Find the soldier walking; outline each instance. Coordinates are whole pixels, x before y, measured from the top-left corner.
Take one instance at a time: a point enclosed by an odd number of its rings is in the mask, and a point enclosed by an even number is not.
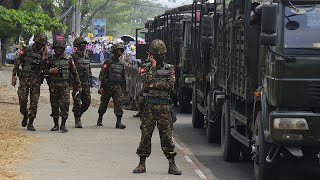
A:
[[[90,65],[90,59],[84,53],[86,47],[87,41],[82,37],[77,37],[74,41],[74,47],[78,48],[77,49],[76,51],[72,56],[73,59],[81,82],[82,90],[77,96],[76,94],[78,90],[75,81],[74,83],[72,95],[74,102],[73,110],[74,114],[75,122],[75,127],[78,128],[82,128],[81,117],[84,112],[87,111],[91,103],[91,93],[90,95],[91,79],[92,73]]]
[[[123,111],[122,109],[124,97],[124,92],[126,88],[125,73],[124,65],[120,62],[120,58],[124,51],[124,47],[120,42],[112,46],[112,51],[113,55],[110,61],[105,61],[101,69],[100,73],[99,78],[101,82],[101,87],[99,90],[99,94],[101,94],[101,100],[98,112],[99,113],[99,117],[97,122],[97,126],[103,126],[102,122],[103,116],[107,109],[108,104],[111,97],[112,97],[114,104],[114,112],[117,118],[116,128],[122,129],[127,128],[121,121],[123,115]]]
[[[133,171],[133,173],[142,173],[146,172],[146,167],[145,163],[146,159],[151,153],[151,138],[156,124],[159,130],[162,150],[169,162],[169,167],[168,174],[181,175],[181,171],[176,166],[174,158],[176,154],[174,150],[174,145],[172,139],[172,123],[170,101],[170,92],[174,86],[175,80],[174,66],[164,63],[165,55],[167,51],[166,47],[163,41],[156,39],[151,42],[148,52],[151,65],[147,70],[143,88],[145,92],[144,95],[145,99],[144,108],[141,117],[141,123],[140,127],[141,131],[141,140],[136,154],[141,158],[139,164]]]
[[[66,42],[62,40],[58,41],[58,40],[53,43],[53,47],[55,54],[51,57],[49,59],[47,66],[46,74],[49,74],[49,82],[50,100],[52,111],[51,115],[53,118],[54,126],[50,131],[59,131],[59,129],[63,133],[68,132],[67,128],[66,128],[65,124],[68,118],[69,107],[70,103],[70,74],[72,74],[74,80],[77,86],[77,90],[76,95],[82,91],[81,86],[80,80],[74,62],[70,56],[63,53],[66,47],[65,43]],[[59,128],[59,115],[62,119],[61,124]]]
[[[20,112],[23,116],[22,123],[21,121],[22,128],[27,126],[27,130],[31,131],[35,131],[33,124],[35,118],[36,118],[38,103],[40,95],[40,87],[43,81],[43,66],[45,61],[47,57],[47,49],[45,45],[47,42],[47,37],[44,33],[39,33],[34,36],[34,42],[35,42],[32,46],[28,46],[21,50],[15,62],[12,75],[12,80],[11,84],[15,87],[17,80],[16,76],[18,75],[19,79],[18,96],[19,98]],[[28,99],[30,93],[30,105],[29,110],[27,109]]]

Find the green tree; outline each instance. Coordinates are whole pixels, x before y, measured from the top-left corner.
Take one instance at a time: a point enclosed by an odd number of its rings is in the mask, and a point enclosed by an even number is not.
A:
[[[0,37],[2,45],[1,49],[2,59],[3,60],[1,64],[3,64],[5,59],[8,46],[12,44],[13,41],[18,41],[19,37],[22,36],[28,39],[34,34],[38,32],[50,31],[57,29],[63,29],[63,24],[54,18],[50,18],[47,14],[42,13],[40,6],[38,9],[33,9],[33,11],[27,10],[13,9],[9,9],[3,6],[0,6],[0,25],[1,23],[0,30]],[[21,3],[18,7],[20,8]]]

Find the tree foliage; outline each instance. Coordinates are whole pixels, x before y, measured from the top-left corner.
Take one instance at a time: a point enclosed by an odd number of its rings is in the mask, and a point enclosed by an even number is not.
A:
[[[1,6],[0,7],[0,24],[3,26],[0,26],[0,34],[3,38],[3,36],[23,35],[31,35],[37,32],[42,32],[51,30],[64,27],[63,26],[57,19],[55,19],[51,18],[47,15],[40,12],[34,12],[23,10],[7,9]],[[7,30],[10,29],[10,31]]]
[[[91,27],[91,20],[88,21],[89,18],[97,18],[106,19],[107,23],[106,30],[107,35],[118,37],[123,36],[121,35],[128,34],[135,35],[135,29],[139,27],[144,27],[144,22],[146,22],[148,18],[164,13],[167,9],[160,4],[156,4],[152,2],[144,0],[111,0],[106,6],[106,7],[97,12],[94,17],[90,17],[96,8],[97,9],[108,0],[90,0],[92,1],[87,0],[88,4],[87,2],[83,8],[82,7],[82,12],[84,16],[83,32],[91,32],[90,25]]]

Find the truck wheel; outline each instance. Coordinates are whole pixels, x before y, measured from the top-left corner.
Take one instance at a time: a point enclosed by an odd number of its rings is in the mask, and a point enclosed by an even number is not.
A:
[[[222,110],[221,125],[221,144],[223,156],[224,160],[229,162],[238,161],[240,156],[241,147],[239,142],[231,135],[230,113],[230,101],[227,99],[226,99],[223,106]]]
[[[184,94],[181,92],[179,95],[179,107],[180,113],[187,113],[190,107],[190,100],[189,98],[185,99],[184,98]]]
[[[198,109],[197,107],[196,92],[197,94],[196,89],[197,91],[196,87],[196,83],[195,82],[193,86],[192,99],[192,123],[194,128],[203,128],[204,126],[204,116]]]
[[[273,180],[277,179],[277,176],[276,169],[273,164],[266,162],[266,158],[269,151],[271,147],[272,146],[265,141],[265,140],[263,131],[261,123],[262,119],[262,115],[261,112],[258,112],[255,124],[254,132],[253,137],[255,143],[254,144],[256,151],[253,153],[254,157],[254,167],[255,179],[258,180],[268,180],[273,179]]]

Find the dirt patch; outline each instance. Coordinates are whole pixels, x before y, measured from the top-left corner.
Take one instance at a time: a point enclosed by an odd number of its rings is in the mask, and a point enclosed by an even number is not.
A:
[[[19,125],[21,117],[19,114],[19,109],[18,105],[5,103],[0,103],[0,163],[0,180],[8,179],[12,180],[21,179],[31,179],[21,172],[17,172],[14,168],[14,164],[22,160],[27,158],[29,150],[28,147],[31,142],[36,140],[35,136],[28,135],[24,132],[19,129]]]

